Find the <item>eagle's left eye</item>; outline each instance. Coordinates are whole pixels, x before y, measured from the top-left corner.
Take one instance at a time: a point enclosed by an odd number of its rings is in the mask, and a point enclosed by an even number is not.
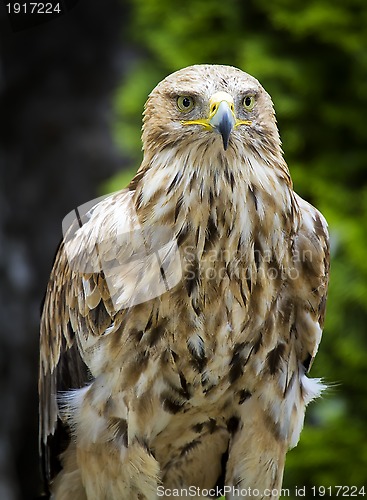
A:
[[[192,110],[195,104],[193,98],[189,96],[179,96],[177,99],[177,105],[180,111],[184,112],[188,112]]]
[[[246,109],[244,110],[251,111],[254,107],[256,102],[255,97],[256,96],[248,95],[250,96],[246,96],[243,100],[243,107]]]

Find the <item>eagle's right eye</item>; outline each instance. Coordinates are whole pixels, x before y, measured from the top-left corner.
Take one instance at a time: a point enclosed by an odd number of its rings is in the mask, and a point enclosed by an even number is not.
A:
[[[189,96],[179,96],[177,99],[177,105],[180,111],[184,112],[188,112],[192,110],[195,104],[193,98]]]

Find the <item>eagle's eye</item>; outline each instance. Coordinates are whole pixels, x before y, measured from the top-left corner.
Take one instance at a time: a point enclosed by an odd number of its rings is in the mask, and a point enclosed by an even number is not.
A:
[[[251,96],[246,96],[243,100],[243,107],[246,109],[244,110],[251,111],[254,107],[256,102],[255,97],[250,95]]]
[[[194,100],[192,97],[188,96],[179,96],[177,99],[177,105],[180,111],[184,112],[188,112],[192,110],[194,106]]]

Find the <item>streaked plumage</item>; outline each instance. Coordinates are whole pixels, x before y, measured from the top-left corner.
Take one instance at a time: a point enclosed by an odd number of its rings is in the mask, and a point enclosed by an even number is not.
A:
[[[178,488],[194,485],[203,489],[225,484],[239,488],[280,489],[286,451],[298,443],[306,405],[321,392],[323,384],[306,376],[319,345],[325,308],[329,260],[326,222],[317,210],[294,193],[288,169],[283,158],[271,99],[256,79],[233,67],[201,65],[187,68],[168,76],[152,92],[145,107],[143,133],[144,160],[130,186],[99,203],[87,215],[81,228],[73,227],[58,251],[46,295],[41,326],[40,412],[41,440],[52,490],[56,499],[132,499],[149,500],[157,498],[157,487]],[[52,447],[62,426],[71,433],[71,440],[62,456],[62,471],[54,478]],[[229,494],[228,499],[243,497]]]

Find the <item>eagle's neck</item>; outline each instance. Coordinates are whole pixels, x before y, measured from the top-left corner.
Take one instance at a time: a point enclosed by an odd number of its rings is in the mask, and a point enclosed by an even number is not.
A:
[[[275,243],[276,235],[289,236],[295,229],[293,221],[297,221],[296,214],[297,210],[288,169],[281,155],[268,161],[247,151],[239,151],[233,148],[226,152],[221,149],[212,148],[210,152],[204,147],[184,153],[176,150],[166,149],[142,166],[141,177],[136,189],[135,198],[136,208],[142,223],[150,225],[168,225],[178,236],[184,232],[197,233],[196,242],[199,248],[205,246],[205,239],[214,228],[225,239],[235,238],[246,245],[260,232],[264,235],[264,240],[271,248]]]

